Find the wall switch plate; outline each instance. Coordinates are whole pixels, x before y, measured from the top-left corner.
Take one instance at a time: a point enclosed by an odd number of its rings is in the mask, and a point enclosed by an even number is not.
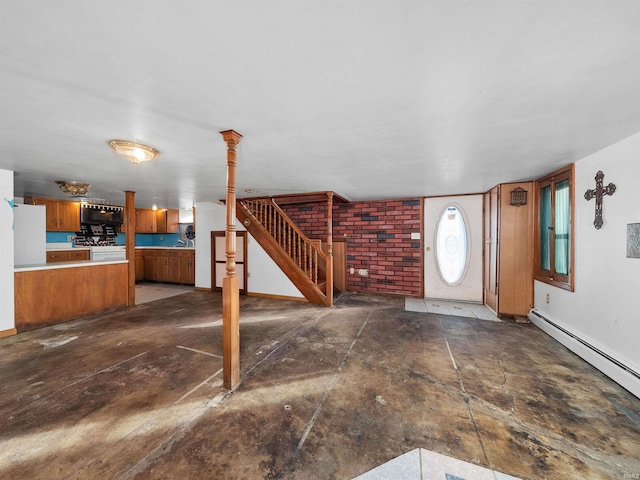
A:
[[[355,270],[352,266],[349,270],[349,271],[350,274],[354,274],[355,272]]]
[[[414,240],[419,240],[420,238],[420,233],[418,232],[412,232],[411,235],[411,239]]]
[[[359,269],[358,272],[359,275],[362,276],[368,276],[368,270],[366,269]]]

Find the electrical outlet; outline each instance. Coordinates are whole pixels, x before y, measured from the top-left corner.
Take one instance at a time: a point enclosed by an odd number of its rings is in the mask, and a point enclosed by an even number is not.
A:
[[[70,242],[76,241],[74,240],[76,239],[75,235],[71,235],[67,236],[67,241]]]
[[[412,232],[411,235],[411,239],[414,240],[419,240],[420,238],[420,233],[418,232]]]
[[[551,294],[547,293],[545,299],[546,299],[546,303],[549,304],[550,304],[550,295]]]

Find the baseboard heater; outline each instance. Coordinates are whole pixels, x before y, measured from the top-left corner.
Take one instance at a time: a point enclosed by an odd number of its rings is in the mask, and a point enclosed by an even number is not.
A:
[[[635,377],[640,380],[640,373],[630,368],[618,360],[594,346],[547,318],[534,309],[529,312],[530,321],[532,316],[533,316],[547,323],[563,333],[588,348],[593,352],[604,358],[612,363]]]

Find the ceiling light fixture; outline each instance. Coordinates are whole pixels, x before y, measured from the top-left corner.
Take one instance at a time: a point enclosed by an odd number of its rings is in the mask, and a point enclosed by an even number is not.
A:
[[[153,160],[159,153],[159,151],[149,146],[134,142],[122,140],[112,140],[108,143],[117,154],[136,165],[142,162]]]
[[[92,185],[84,183],[72,182],[60,181],[56,181],[56,183],[60,189],[60,190],[73,196],[85,196],[88,192]]]

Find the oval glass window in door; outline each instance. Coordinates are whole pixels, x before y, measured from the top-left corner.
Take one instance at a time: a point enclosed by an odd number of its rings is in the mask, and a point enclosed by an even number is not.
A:
[[[467,230],[467,226],[461,211],[455,205],[449,205],[443,212],[437,226],[435,248],[436,246],[436,264],[441,277],[446,284],[450,286],[454,286],[460,283],[464,278],[467,269],[469,257],[469,246]]]

